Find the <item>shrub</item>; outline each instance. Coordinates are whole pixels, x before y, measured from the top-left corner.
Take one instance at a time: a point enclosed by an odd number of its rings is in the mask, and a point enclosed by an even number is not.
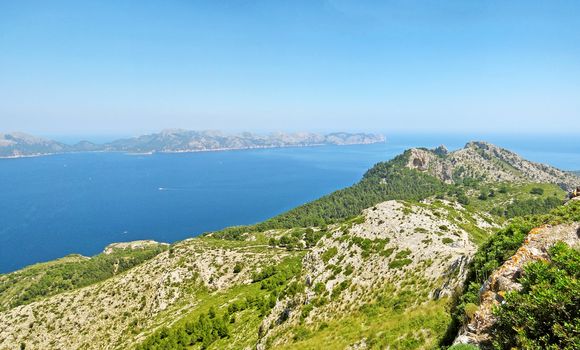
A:
[[[403,267],[412,263],[412,260],[410,259],[396,259],[398,260],[393,260],[393,261],[389,263],[389,268],[396,269]]]
[[[411,250],[410,249],[406,249],[401,251],[400,251],[395,255],[395,259],[400,259],[405,258],[411,254]]]
[[[233,273],[237,273],[236,274],[242,271],[243,267],[241,263],[237,262],[239,263],[236,263],[233,269]]]
[[[473,303],[470,303],[466,304],[464,309],[466,317],[470,320],[474,317],[475,313],[477,312],[479,308],[478,305],[477,305]]]
[[[479,350],[479,347],[469,344],[456,344],[458,345],[454,345],[448,348],[448,350]]]
[[[566,205],[553,209],[549,214],[524,217],[513,219],[507,227],[493,235],[483,244],[479,248],[468,268],[468,273],[464,289],[454,302],[452,309],[452,323],[441,343],[448,344],[453,340],[460,324],[467,321],[465,308],[469,303],[479,304],[479,289],[493,271],[514,254],[517,249],[521,246],[528,232],[533,228],[545,224],[553,225],[580,221],[580,201],[572,201]]]
[[[324,252],[321,257],[324,262],[326,263],[338,253],[338,249],[335,247],[331,247]]]
[[[559,242],[549,250],[550,262],[540,261],[529,264],[524,268],[524,274],[520,281],[523,288],[519,291],[508,292],[504,303],[494,310],[497,320],[492,329],[494,348],[499,349],[524,348],[529,349],[576,349],[580,342],[580,283],[577,279],[580,275],[580,252],[568,246],[564,243]]]
[[[530,194],[538,195],[542,195],[544,194],[544,190],[543,188],[535,187],[530,190]]]
[[[502,207],[496,207],[490,212],[495,215],[502,216],[508,218],[512,218],[520,216],[544,214],[557,207],[562,204],[562,200],[556,197],[547,197],[549,198],[540,199],[516,200],[504,208]]]

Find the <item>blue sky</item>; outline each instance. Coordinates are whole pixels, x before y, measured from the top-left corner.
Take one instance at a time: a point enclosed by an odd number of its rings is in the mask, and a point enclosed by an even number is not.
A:
[[[565,132],[577,130],[580,117],[580,1],[369,1],[365,0],[291,1],[199,1],[185,0],[145,1],[55,1],[0,0],[0,130],[19,130],[39,134],[136,134],[172,127],[234,131],[309,130],[317,131],[338,130],[397,132],[501,132],[510,133]]]

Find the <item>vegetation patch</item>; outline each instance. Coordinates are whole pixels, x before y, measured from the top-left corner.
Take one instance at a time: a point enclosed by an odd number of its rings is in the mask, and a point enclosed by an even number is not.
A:
[[[443,343],[448,344],[453,340],[460,325],[469,320],[467,306],[472,304],[479,305],[479,291],[482,284],[488,279],[490,275],[519,249],[524,241],[527,234],[531,229],[546,224],[555,225],[580,221],[580,201],[574,201],[553,210],[548,214],[514,218],[505,228],[500,230],[480,246],[469,266],[464,289],[457,297],[452,308],[452,322]]]
[[[337,255],[338,251],[339,250],[335,247],[332,247],[328,249],[321,255],[321,259],[326,263],[335,256]]]
[[[412,263],[412,260],[410,259],[398,259],[391,261],[389,264],[389,268],[396,269],[401,268],[408,265]]]
[[[104,280],[123,272],[152,258],[169,248],[160,244],[136,249],[115,249],[109,254],[102,253],[89,258],[78,256],[65,257],[54,262],[37,264],[13,273],[0,276],[0,311],[35,301],[46,297],[87,286]]]
[[[580,252],[560,242],[549,250],[550,261],[541,261],[533,262],[525,266],[523,277],[519,280],[523,288],[519,291],[514,291],[507,293],[505,300],[494,312],[497,319],[492,331],[494,348],[499,349],[563,349],[568,350],[577,349],[580,342],[580,283],[578,279],[580,275]]]

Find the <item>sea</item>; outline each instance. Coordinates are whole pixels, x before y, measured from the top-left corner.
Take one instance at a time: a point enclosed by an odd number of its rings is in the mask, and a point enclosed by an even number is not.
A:
[[[410,147],[435,147],[444,143],[450,150],[461,148],[470,139],[483,139],[512,150],[530,160],[546,163],[567,170],[580,170],[580,139],[565,135],[539,136],[488,135],[476,137],[465,135],[387,135],[387,142],[368,145],[328,146],[185,153],[169,153],[145,155],[117,153],[82,153],[11,159],[0,159],[0,273],[7,273],[35,263],[47,261],[74,253],[90,256],[100,253],[109,243],[146,239],[170,243],[233,225],[253,224],[357,182],[368,168],[379,162],[388,160]]]

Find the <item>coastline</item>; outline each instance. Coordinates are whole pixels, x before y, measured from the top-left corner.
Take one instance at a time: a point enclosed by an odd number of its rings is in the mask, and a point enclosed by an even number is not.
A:
[[[367,145],[373,144],[386,143],[386,138],[385,140],[373,142],[348,143],[334,144],[327,144],[323,143],[317,144],[303,144],[263,146],[238,147],[228,148],[213,148],[199,149],[177,150],[165,150],[141,152],[135,152],[119,150],[106,150],[84,151],[57,152],[51,153],[43,153],[7,156],[0,156],[0,159],[13,159],[30,158],[50,156],[66,154],[97,153],[123,153],[132,156],[138,156],[158,154],[196,153],[205,152],[217,152],[238,151],[262,149],[298,148],[311,147],[338,146]]]

